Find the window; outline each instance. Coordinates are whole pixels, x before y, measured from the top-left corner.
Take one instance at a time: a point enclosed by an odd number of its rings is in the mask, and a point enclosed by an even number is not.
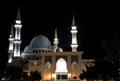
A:
[[[68,79],[67,75],[57,75],[57,79]]]
[[[50,69],[51,67],[51,63],[49,62],[47,62],[45,66],[46,69]]]
[[[72,68],[73,70],[77,69],[77,62],[73,62],[72,64]]]
[[[65,60],[62,58],[61,58],[57,61],[56,66],[56,71],[54,72],[68,72],[67,68],[67,64]]]

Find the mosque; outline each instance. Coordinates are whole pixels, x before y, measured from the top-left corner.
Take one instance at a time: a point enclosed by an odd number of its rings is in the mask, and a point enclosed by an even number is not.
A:
[[[72,50],[70,51],[63,51],[62,47],[58,47],[59,41],[57,34],[57,29],[55,29],[55,33],[54,38],[53,45],[51,45],[51,41],[45,35],[41,35],[41,34],[34,37],[31,41],[29,45],[25,47],[23,51],[20,50],[21,44],[22,43],[21,34],[22,22],[20,18],[20,9],[18,9],[17,17],[14,24],[15,30],[13,30],[13,26],[12,28],[11,26],[11,32],[9,38],[9,46],[8,51],[9,55],[8,62],[9,65],[20,66],[24,67],[23,68],[23,71],[28,73],[29,75],[31,71],[37,71],[41,72],[42,78],[45,81],[71,81],[69,80],[75,81],[80,80],[79,77],[83,70],[86,71],[86,66],[93,66],[94,64],[94,59],[82,59],[82,57],[83,51],[78,51],[77,48],[79,46],[77,42],[77,31],[78,33],[77,26],[75,25],[75,21],[74,16],[73,14],[73,19],[70,21],[72,22],[71,31],[70,30],[71,34],[72,40],[71,46],[70,44]],[[16,32],[14,33],[13,31],[14,31]]]

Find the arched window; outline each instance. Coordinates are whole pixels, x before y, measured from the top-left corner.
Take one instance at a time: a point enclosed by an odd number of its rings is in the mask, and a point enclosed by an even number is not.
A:
[[[72,68],[74,71],[77,67],[77,62],[72,62]]]
[[[54,72],[68,72],[67,68],[67,64],[65,60],[62,58],[61,58],[57,61],[56,66],[56,71]]]
[[[51,67],[51,63],[49,62],[48,61],[45,65],[45,66],[46,69],[50,69]]]

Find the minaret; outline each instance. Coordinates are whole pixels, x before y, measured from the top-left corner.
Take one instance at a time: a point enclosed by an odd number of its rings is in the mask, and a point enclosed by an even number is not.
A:
[[[21,30],[22,26],[20,18],[20,9],[18,7],[17,19],[16,19],[14,27],[15,27],[15,35],[14,46],[15,44],[14,53],[14,57],[20,57],[20,46],[22,41],[21,40]]]
[[[71,46],[72,48],[72,52],[77,52],[77,46],[78,48],[77,39],[77,35],[76,37],[77,32],[77,28],[75,24],[74,14],[73,14],[72,27],[71,31],[72,35],[72,42]]]
[[[54,42],[54,52],[56,52],[56,50],[58,47],[58,43],[59,43],[57,35],[57,29],[55,29],[55,36],[53,44]]]
[[[12,58],[14,53],[14,47],[13,40],[14,42],[13,29],[13,24],[11,27],[11,32],[9,38],[9,45],[8,54],[9,52],[8,59],[8,63],[11,63],[12,62]]]

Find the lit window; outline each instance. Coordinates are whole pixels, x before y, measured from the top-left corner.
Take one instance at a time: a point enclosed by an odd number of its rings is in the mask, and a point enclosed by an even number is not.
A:
[[[47,62],[45,67],[47,68],[45,69],[50,69],[51,67],[51,63],[49,62]]]
[[[67,67],[66,61],[62,58],[61,58],[57,61],[56,68],[56,72],[68,72]]]

